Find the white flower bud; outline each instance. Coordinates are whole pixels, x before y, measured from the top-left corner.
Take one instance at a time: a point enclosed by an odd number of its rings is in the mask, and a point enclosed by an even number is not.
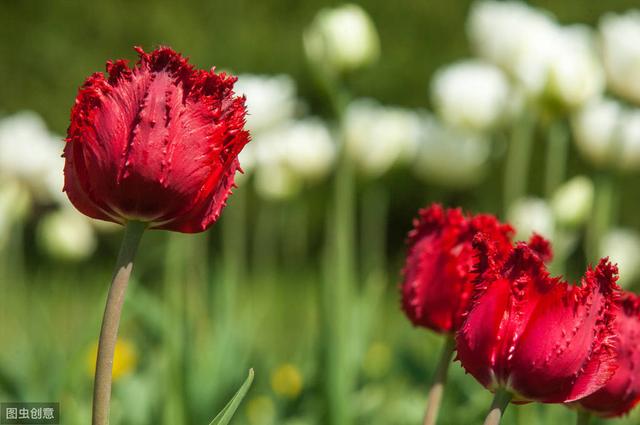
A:
[[[495,66],[481,61],[473,60],[467,60],[452,64],[438,71],[432,82],[432,95],[435,107],[441,118],[450,125],[457,127],[474,131],[486,131],[496,126],[504,117],[510,90],[508,81],[503,72]]]
[[[616,148],[620,124],[624,113],[622,105],[614,100],[604,98],[592,101],[574,115],[571,121],[577,147],[581,154],[595,165],[600,167],[611,165],[617,157]]]
[[[293,118],[297,106],[296,89],[293,79],[287,75],[279,75],[273,76],[244,74],[239,76],[234,88],[236,94],[246,96],[247,118],[247,129],[254,133],[266,130],[281,124]]]
[[[539,198],[530,197],[517,200],[509,209],[507,213],[507,219],[513,225],[516,230],[516,238],[519,240],[528,240],[534,232],[548,239],[553,239],[555,226],[553,214],[551,209],[547,202]]]
[[[562,226],[571,227],[577,227],[585,223],[588,219],[593,205],[594,195],[594,186],[592,181],[586,176],[576,176],[559,187],[554,194],[551,201],[551,205],[556,222]]]
[[[488,161],[491,151],[491,147],[489,141],[481,136],[459,131],[444,125],[426,113],[421,120],[421,128],[419,142],[414,164],[414,171],[418,177],[448,187],[458,189],[467,188],[479,184],[486,174]]]
[[[617,263],[619,270],[619,284],[624,287],[628,286],[640,276],[640,235],[632,229],[617,228],[610,231],[603,237],[600,243],[600,255],[609,257],[613,263]]]
[[[31,199],[29,191],[21,182],[16,179],[4,178],[0,180],[0,248],[4,247],[9,239],[12,226],[14,223],[23,219],[28,215],[31,208]]]
[[[601,38],[602,56],[609,86],[615,94],[640,104],[640,46],[640,10],[633,10],[623,14],[606,14],[600,21],[599,27]]]
[[[366,176],[372,178],[380,177],[398,164],[407,162],[412,158],[416,148],[420,130],[419,116],[415,112],[395,107],[383,106],[370,99],[360,99],[353,102],[348,106],[345,119],[345,133],[347,154],[351,157],[360,171]]]
[[[377,60],[380,53],[379,40],[377,32],[373,23],[368,15],[361,7],[354,4],[347,4],[331,9],[324,9],[319,12],[310,26],[304,33],[304,48],[309,59],[315,66],[328,66],[331,71],[338,72],[352,71]]]
[[[48,214],[43,217],[38,224],[37,231],[37,241],[42,250],[54,258],[62,260],[73,261],[78,261],[88,258],[94,252],[97,245],[96,235],[92,226],[88,219],[77,212],[69,208],[62,208],[59,210]]]
[[[635,171],[640,169],[640,109],[635,108],[631,109],[627,109],[623,115],[619,130],[619,135],[618,158],[617,164],[620,169],[624,171]]]

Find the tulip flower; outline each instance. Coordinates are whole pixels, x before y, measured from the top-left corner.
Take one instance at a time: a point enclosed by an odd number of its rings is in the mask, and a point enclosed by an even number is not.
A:
[[[456,337],[458,357],[464,369],[497,396],[485,424],[497,424],[510,399],[520,402],[535,401],[547,403],[572,402],[594,393],[606,384],[616,370],[616,343],[614,319],[618,308],[616,302],[619,296],[619,288],[616,284],[617,267],[603,258],[596,267],[588,269],[580,286],[572,286],[558,278],[551,278],[545,267],[542,256],[533,247],[521,242],[506,253],[486,235],[477,235],[473,241],[477,256],[475,289],[463,323]]]
[[[407,316],[414,325],[424,327],[447,335],[447,337],[429,394],[428,404],[424,424],[429,425],[435,422],[446,379],[447,371],[454,350],[453,335],[459,326],[473,290],[473,276],[472,271],[474,260],[472,241],[477,232],[487,232],[505,250],[510,247],[513,230],[509,225],[501,224],[495,217],[488,215],[467,216],[459,209],[444,209],[436,203],[429,208],[421,210],[408,237],[409,248],[402,287],[402,306]]]
[[[245,116],[244,98],[235,96],[233,89],[235,77],[208,71],[196,70],[180,55],[165,46],[148,54],[136,47],[140,60],[131,69],[125,60],[107,61],[108,76],[96,72],[88,78],[80,89],[73,108],[64,151],[64,190],[75,207],[89,217],[125,225],[125,233],[106,304],[98,347],[93,404],[93,425],[108,424],[113,361],[122,306],[137,247],[145,229],[152,228],[191,233],[204,231],[216,221],[233,186],[235,174],[240,168],[237,156],[249,139],[248,132],[244,130]]]
[[[613,376],[605,386],[589,396],[577,402],[578,407],[602,417],[612,417],[627,414],[640,400],[640,379],[638,375],[637,366],[640,362],[640,352],[638,348],[640,344],[640,296],[626,292],[619,301],[620,309],[616,321],[618,339],[617,354],[617,361],[618,367]]]

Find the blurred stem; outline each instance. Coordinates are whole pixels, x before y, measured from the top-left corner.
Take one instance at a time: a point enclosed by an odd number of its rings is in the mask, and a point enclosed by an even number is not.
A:
[[[190,255],[186,235],[171,233],[168,236],[165,264],[164,286],[165,320],[165,330],[166,358],[164,383],[166,388],[173,389],[166,392],[166,398],[163,404],[164,408],[163,423],[167,425],[172,425],[178,423],[185,423],[186,411],[185,407],[186,383],[185,368],[186,362],[184,349],[185,349],[187,335],[186,300],[187,285],[185,281],[186,269],[186,259]]]
[[[569,133],[565,121],[558,119],[550,123],[548,131],[545,184],[545,194],[549,199],[558,187],[565,179],[569,146]]]
[[[260,200],[261,204],[257,211],[257,219],[253,250],[256,267],[255,270],[261,278],[268,277],[270,281],[273,278],[278,261],[278,218],[277,216],[278,210],[277,206],[272,201],[264,200]]]
[[[589,262],[594,262],[598,260],[599,256],[599,246],[603,237],[614,224],[615,222],[617,198],[616,187],[616,177],[613,171],[607,170],[603,170],[596,174],[594,179],[595,189],[595,200],[591,219],[588,224],[587,237],[587,254]]]
[[[588,425],[588,422],[589,424],[591,418],[591,414],[589,412],[582,410],[578,410],[577,413],[576,425]]]
[[[361,229],[362,262],[364,272],[367,277],[373,274],[385,274],[386,270],[386,232],[389,198],[385,187],[377,182],[374,182],[365,189],[362,194]]]
[[[504,203],[503,207],[505,211],[517,200],[525,196],[527,191],[530,160],[533,144],[535,125],[535,115],[530,111],[525,111],[520,118],[513,129],[511,142],[509,143],[505,168],[504,185]]]
[[[337,81],[316,74],[325,84],[326,92],[333,109],[337,130],[336,138],[339,150],[339,155],[335,175],[333,199],[327,231],[328,238],[325,280],[323,285],[322,310],[327,342],[325,349],[325,362],[327,370],[325,388],[325,398],[328,404],[329,425],[347,425],[353,422],[350,407],[351,394],[353,383],[353,366],[350,362],[351,356],[349,341],[352,324],[351,310],[353,306],[352,298],[355,279],[354,236],[355,209],[355,186],[353,164],[346,153],[343,123],[345,109],[349,98],[348,93],[338,85]]]
[[[109,421],[109,408],[111,392],[113,359],[117,338],[120,319],[126,291],[133,266],[134,258],[140,241],[147,224],[131,221],[126,224],[123,239],[117,260],[108,295],[102,323],[98,347],[94,387],[92,425],[107,425]]]
[[[433,425],[436,423],[447,378],[448,370],[455,348],[455,340],[453,336],[448,335],[445,340],[434,376],[432,385],[429,391],[426,411],[424,421],[424,425]]]
[[[485,420],[484,425],[497,425],[499,424],[506,409],[512,397],[512,394],[505,390],[501,388],[495,391],[496,392],[489,412]]]

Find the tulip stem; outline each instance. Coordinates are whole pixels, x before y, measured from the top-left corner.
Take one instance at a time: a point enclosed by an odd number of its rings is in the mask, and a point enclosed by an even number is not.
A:
[[[513,130],[512,139],[509,144],[505,168],[504,185],[504,210],[508,211],[509,207],[517,200],[525,196],[527,191],[531,151],[532,150],[535,126],[535,118],[532,112],[529,110],[524,112]]]
[[[111,393],[113,360],[122,308],[128,283],[133,267],[133,261],[146,224],[139,222],[131,221],[126,224],[123,239],[114,272],[106,303],[99,340],[95,376],[93,399],[92,425],[107,425],[109,421],[109,408]]]
[[[513,395],[507,391],[503,389],[498,389],[495,393],[493,401],[489,412],[484,422],[484,425],[498,425]]]
[[[558,119],[550,124],[548,132],[547,149],[545,184],[545,194],[549,199],[565,178],[568,152],[569,148],[569,134],[564,122]]]
[[[455,340],[453,336],[449,335],[446,339],[442,349],[439,361],[436,369],[431,387],[429,391],[426,411],[424,421],[424,425],[433,425],[436,423],[439,410],[445,385],[446,385],[448,370],[455,348]]]
[[[616,177],[613,171],[609,170],[598,172],[594,178],[595,184],[595,200],[592,215],[587,232],[587,253],[589,262],[595,262],[599,259],[600,244],[602,239],[615,222],[617,198],[616,189]]]
[[[576,425],[588,425],[588,422],[589,424],[591,418],[591,414],[589,412],[582,410],[578,410],[577,412],[577,416]]]

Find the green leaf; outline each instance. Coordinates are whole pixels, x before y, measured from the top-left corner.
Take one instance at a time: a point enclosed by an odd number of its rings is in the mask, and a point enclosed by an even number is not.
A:
[[[254,377],[254,370],[250,368],[248,376],[245,381],[237,392],[234,396],[213,420],[209,425],[227,425],[230,421],[243,399],[246,395],[253,381]]]

